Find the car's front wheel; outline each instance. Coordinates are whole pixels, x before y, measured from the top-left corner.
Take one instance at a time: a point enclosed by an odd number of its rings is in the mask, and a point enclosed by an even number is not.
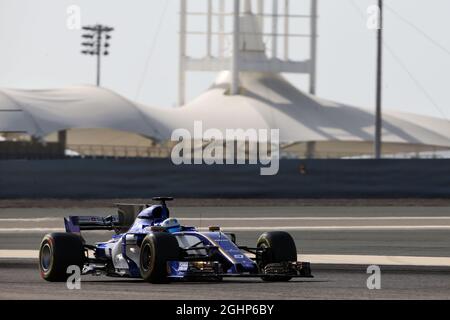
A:
[[[169,267],[167,262],[171,260],[179,260],[180,256],[180,251],[178,242],[172,234],[164,232],[154,232],[147,235],[144,239],[141,245],[140,256],[140,272],[143,279],[148,282],[155,283],[164,283],[168,282]]]
[[[258,266],[261,272],[264,272],[267,266],[271,264],[295,262],[297,261],[297,252],[295,242],[289,233],[281,231],[264,232],[259,238],[257,242],[257,248],[259,249],[256,257]],[[275,276],[263,276],[262,279],[266,281],[288,281],[293,277],[282,275],[277,275]]]

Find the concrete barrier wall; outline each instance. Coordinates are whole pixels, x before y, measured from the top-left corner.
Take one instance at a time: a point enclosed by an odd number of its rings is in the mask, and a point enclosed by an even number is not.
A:
[[[401,197],[450,197],[450,159],[420,159],[404,160],[400,159],[366,160],[281,160],[279,174],[272,176],[261,176],[259,165],[218,165],[214,166],[200,165],[188,165],[174,166],[169,159],[72,159],[68,160],[0,160],[0,198],[144,198],[156,195],[169,195],[177,197],[217,197],[286,198],[309,197],[316,198]],[[300,173],[300,164],[305,166],[305,174]]]

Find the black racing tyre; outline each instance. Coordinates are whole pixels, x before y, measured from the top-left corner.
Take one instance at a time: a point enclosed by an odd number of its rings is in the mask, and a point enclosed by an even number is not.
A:
[[[141,275],[144,280],[151,283],[165,283],[169,282],[168,276],[168,267],[167,262],[171,260],[180,260],[180,249],[177,241],[174,235],[166,232],[154,232],[147,235],[142,242],[140,253],[140,262],[139,266]]]
[[[67,274],[67,268],[72,265],[76,265],[82,270],[85,261],[85,257],[82,238],[79,235],[71,233],[52,233],[44,236],[43,240],[41,242],[39,253],[39,269],[42,278],[48,281],[57,282],[66,281],[70,274]]]
[[[259,238],[257,242],[257,247],[265,249],[263,253],[257,255],[257,264],[262,271],[266,265],[270,263],[293,262],[297,262],[297,252],[295,242],[289,233],[281,231],[264,232]],[[288,281],[292,278],[289,276],[263,276],[262,279],[266,281]]]

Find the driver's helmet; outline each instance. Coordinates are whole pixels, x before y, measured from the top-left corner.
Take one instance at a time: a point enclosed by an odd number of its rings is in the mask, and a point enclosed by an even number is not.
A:
[[[175,218],[167,218],[159,225],[163,227],[170,233],[177,232],[181,231],[181,226],[177,219]]]

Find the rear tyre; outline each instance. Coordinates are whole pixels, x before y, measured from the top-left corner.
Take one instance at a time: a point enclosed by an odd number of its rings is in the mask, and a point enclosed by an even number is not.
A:
[[[42,278],[48,281],[57,282],[66,281],[70,274],[67,274],[67,268],[73,265],[78,266],[82,270],[85,261],[85,257],[82,239],[80,236],[72,233],[52,233],[44,236],[43,240],[41,242],[39,253],[39,269]]]
[[[140,256],[140,272],[143,280],[152,283],[165,283],[169,282],[168,275],[169,271],[167,262],[171,260],[180,260],[180,251],[178,243],[174,235],[164,232],[154,232],[147,235],[144,239],[141,245]]]
[[[261,271],[262,272],[267,264],[273,263],[292,262],[297,262],[297,252],[294,240],[288,232],[281,231],[264,232],[259,238],[257,242],[257,247],[265,250],[256,257],[258,266]],[[261,278],[265,281],[288,281],[293,277],[287,276],[264,276]]]

